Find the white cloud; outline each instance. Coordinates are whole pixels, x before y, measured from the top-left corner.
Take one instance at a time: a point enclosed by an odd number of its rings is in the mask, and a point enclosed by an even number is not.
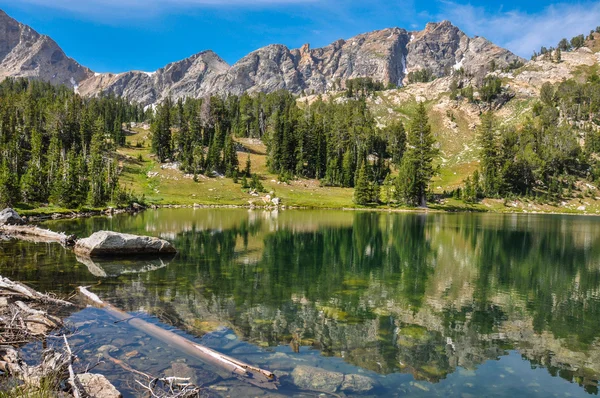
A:
[[[586,34],[600,24],[600,2],[571,4],[565,3],[551,5],[534,14],[525,13],[518,10],[505,11],[501,10],[497,13],[491,13],[480,7],[458,4],[451,2],[444,2],[440,19],[447,19],[471,35],[483,36],[499,45],[507,48],[519,55],[527,58],[535,51],[539,51],[541,46],[555,46],[561,38],[565,37],[569,39],[579,34]]]

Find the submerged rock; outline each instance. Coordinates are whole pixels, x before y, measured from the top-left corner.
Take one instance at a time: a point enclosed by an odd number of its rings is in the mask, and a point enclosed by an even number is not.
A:
[[[85,373],[77,376],[83,388],[88,395],[95,398],[121,398],[122,396],[120,392],[108,381],[105,376],[98,374]]]
[[[158,238],[119,233],[110,231],[99,231],[84,239],[80,239],[76,244],[74,249],[77,254],[92,256],[122,255],[141,254],[159,254],[176,253],[176,250],[170,242]]]
[[[345,375],[344,380],[341,386],[341,390],[347,392],[360,392],[362,393],[371,391],[375,386],[376,382],[371,378],[366,376],[355,374],[348,374],[350,375]]]
[[[344,380],[344,374],[337,372],[329,371],[319,368],[301,365],[295,368],[291,374],[294,384],[300,388],[310,390],[328,392],[332,393],[336,392]]]
[[[11,208],[7,208],[1,211],[0,212],[0,225],[23,225],[26,223],[25,222],[15,210]]]

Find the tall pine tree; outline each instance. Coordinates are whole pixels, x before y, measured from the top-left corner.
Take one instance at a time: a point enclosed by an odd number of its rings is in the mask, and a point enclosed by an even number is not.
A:
[[[402,188],[399,193],[404,197],[400,198],[409,205],[425,207],[428,187],[430,181],[434,174],[433,160],[439,151],[434,147],[435,139],[432,133],[425,107],[423,103],[419,103],[416,115],[411,121],[408,136],[408,148],[405,154],[399,177],[399,184]]]

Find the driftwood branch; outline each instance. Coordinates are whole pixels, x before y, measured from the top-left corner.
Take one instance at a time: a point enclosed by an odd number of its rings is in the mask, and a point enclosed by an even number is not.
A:
[[[156,338],[177,349],[202,361],[235,374],[243,380],[260,387],[270,389],[277,389],[276,377],[272,372],[250,365],[206,347],[200,345],[170,331],[161,328],[155,325],[138,318],[132,318],[130,314],[120,310],[109,304],[104,302],[95,294],[90,292],[84,287],[79,287],[78,289],[82,296],[87,302],[96,307],[104,310],[109,314],[118,320],[123,321],[151,336]]]
[[[74,235],[68,235],[40,228],[36,226],[24,225],[2,225],[0,228],[0,232],[10,237],[14,237],[20,239],[40,243],[58,243],[64,246],[71,246],[75,244],[76,238]]]
[[[0,290],[2,290],[10,292],[10,295],[18,295],[25,298],[33,300],[37,300],[54,304],[71,307],[75,305],[72,303],[49,296],[49,295],[40,293],[20,283],[11,281],[7,278],[0,276]]]
[[[78,386],[77,377],[73,369],[72,365],[74,357],[67,339],[66,335],[63,334],[64,341],[67,352],[69,356],[68,370],[69,374],[69,382],[74,398],[81,398],[81,393]]]

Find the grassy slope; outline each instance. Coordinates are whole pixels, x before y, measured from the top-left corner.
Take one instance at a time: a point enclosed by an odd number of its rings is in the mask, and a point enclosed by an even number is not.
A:
[[[160,204],[173,204],[190,205],[194,203],[212,205],[264,205],[263,197],[255,197],[242,190],[240,184],[236,184],[229,178],[199,176],[197,182],[185,177],[181,171],[161,168],[150,153],[150,141],[147,131],[136,130],[136,134],[127,138],[128,143],[134,145],[127,148],[118,149],[122,160],[123,172],[120,181],[127,189],[131,189],[138,196],[144,195],[147,203]],[[258,173],[267,192],[273,192],[272,196],[278,196],[286,206],[327,207],[349,207],[353,206],[351,189],[328,187],[320,187],[317,180],[302,180],[294,181],[289,184],[277,183],[277,176],[268,172],[266,165],[266,149],[263,144],[254,140],[241,139],[240,143],[246,148],[247,152],[238,152],[239,161],[243,167],[248,156],[250,156],[253,172]],[[159,173],[153,177],[148,177],[148,173]],[[142,144],[141,148],[134,147],[137,142]],[[137,160],[140,155],[142,160]]]

